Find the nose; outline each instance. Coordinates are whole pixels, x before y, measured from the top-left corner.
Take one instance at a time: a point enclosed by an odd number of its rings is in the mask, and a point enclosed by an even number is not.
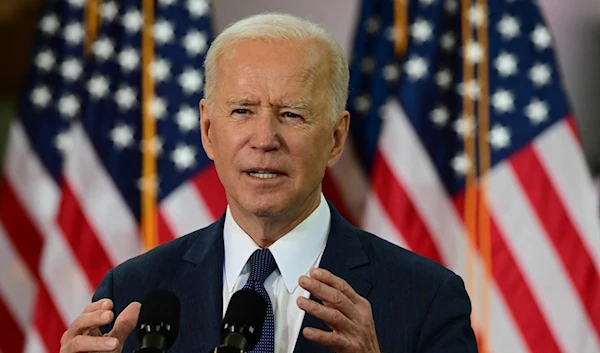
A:
[[[281,147],[280,124],[279,120],[275,112],[271,109],[261,109],[258,115],[253,120],[253,129],[251,143],[253,148],[264,151],[270,151],[277,150]]]

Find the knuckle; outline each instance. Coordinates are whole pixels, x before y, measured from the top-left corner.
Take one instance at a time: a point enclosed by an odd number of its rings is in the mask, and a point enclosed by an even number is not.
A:
[[[79,336],[75,336],[71,341],[71,346],[75,351],[79,351],[84,348],[83,345],[83,343],[82,336],[78,335]]]
[[[332,300],[333,304],[338,306],[344,303],[344,296],[342,292],[338,291],[335,291]]]
[[[348,293],[350,291],[350,287],[348,283],[344,281],[342,281],[340,285],[340,291],[343,293]]]
[[[340,311],[336,310],[332,313],[331,317],[331,321],[334,323],[339,323],[342,319],[342,315]]]

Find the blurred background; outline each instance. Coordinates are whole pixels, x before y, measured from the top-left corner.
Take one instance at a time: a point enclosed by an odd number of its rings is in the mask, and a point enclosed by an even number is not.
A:
[[[57,353],[61,334],[89,301],[106,271],[131,257],[211,223],[222,215],[227,201],[215,170],[201,148],[197,104],[202,95],[203,75],[202,61],[212,38],[232,22],[263,11],[287,12],[317,22],[329,30],[342,46],[352,64],[348,109],[352,112],[351,135],[341,161],[324,179],[324,194],[349,221],[389,241],[437,261],[462,276],[473,304],[473,324],[482,353],[600,353],[600,240],[599,193],[593,181],[600,177],[600,0],[213,0],[122,0],[0,0],[0,157],[4,164],[0,194],[0,353]],[[153,45],[153,50],[142,50],[142,35]],[[467,36],[460,28],[472,28]]]
[[[563,80],[573,108],[574,114],[580,126],[587,160],[596,176],[600,172],[600,138],[596,138],[600,132],[600,97],[600,0],[537,0],[544,14],[553,34]],[[0,117],[2,126],[6,126],[7,121],[14,110],[16,97],[22,88],[34,38],[36,25],[43,1],[39,0],[3,0],[0,4],[0,40],[5,49],[5,54],[0,57]],[[288,12],[315,21],[330,30],[345,50],[350,55],[361,0],[307,0],[299,1],[267,0],[217,0],[213,2],[214,16],[214,28],[218,32],[228,24],[247,15],[265,11],[275,11]],[[6,128],[2,128],[2,136],[5,136]]]

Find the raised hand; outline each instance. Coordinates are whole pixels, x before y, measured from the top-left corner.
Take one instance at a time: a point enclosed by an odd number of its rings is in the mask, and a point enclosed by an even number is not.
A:
[[[113,328],[109,333],[104,335],[100,332],[99,327],[103,326],[112,322],[114,315],[112,311],[113,303],[110,299],[103,299],[90,304],[86,307],[82,314],[77,317],[63,335],[61,339],[61,346],[60,353],[93,352],[102,352],[121,353],[126,339],[136,326],[141,306],[140,302],[134,302],[127,306],[116,319]]]

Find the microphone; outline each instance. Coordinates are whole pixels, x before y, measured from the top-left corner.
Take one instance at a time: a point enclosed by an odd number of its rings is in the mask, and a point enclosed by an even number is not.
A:
[[[166,350],[171,347],[178,335],[180,320],[180,303],[178,297],[170,291],[166,290],[155,290],[148,293],[143,300],[136,328],[137,337],[141,347],[133,353],[165,353]]]
[[[243,289],[233,294],[222,322],[221,337],[222,345],[215,348],[212,352],[228,353],[233,352],[239,353],[251,351],[256,345],[260,339],[267,311],[267,304],[261,295],[254,291],[249,289]]]

